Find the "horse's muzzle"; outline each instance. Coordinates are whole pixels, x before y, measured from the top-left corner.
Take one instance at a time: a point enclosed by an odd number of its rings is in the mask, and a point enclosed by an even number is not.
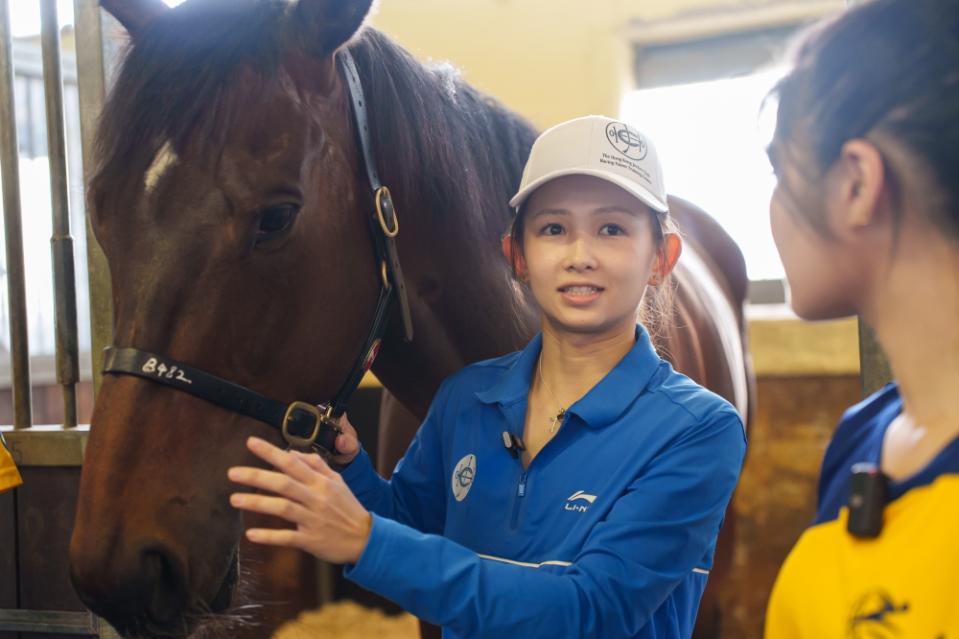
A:
[[[208,602],[190,601],[185,577],[186,571],[182,561],[161,547],[153,546],[140,550],[135,561],[128,562],[110,561],[109,565],[114,568],[111,575],[102,564],[88,570],[81,558],[74,556],[71,562],[71,574],[77,593],[88,608],[105,619],[124,637],[149,638],[181,638],[189,636],[204,621],[228,608],[237,583],[238,563],[235,553],[215,596]]]

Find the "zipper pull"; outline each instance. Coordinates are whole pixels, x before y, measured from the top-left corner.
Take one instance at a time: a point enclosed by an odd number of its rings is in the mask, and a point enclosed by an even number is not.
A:
[[[526,493],[526,488],[527,474],[524,472],[521,477],[518,487],[517,496],[520,497],[524,497]]]

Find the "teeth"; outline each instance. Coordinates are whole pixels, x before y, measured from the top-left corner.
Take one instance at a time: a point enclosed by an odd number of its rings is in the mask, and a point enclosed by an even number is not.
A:
[[[563,290],[566,292],[576,295],[587,295],[595,293],[599,291],[598,287],[586,286],[574,286],[570,287],[565,287]]]

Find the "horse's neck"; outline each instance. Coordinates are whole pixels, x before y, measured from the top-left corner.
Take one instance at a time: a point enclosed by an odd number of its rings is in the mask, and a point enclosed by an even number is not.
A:
[[[443,262],[427,266],[414,259],[403,265],[415,331],[413,342],[404,343],[398,315],[394,315],[374,370],[381,381],[412,412],[422,417],[441,381],[467,364],[507,353],[522,347],[536,329],[536,315],[520,292],[509,284],[495,263],[500,257],[491,251],[482,259],[473,259],[455,264]],[[427,251],[441,239],[432,237],[411,238],[406,246],[418,246]]]
[[[424,411],[441,380],[471,362],[500,355],[521,347],[535,330],[535,316],[522,293],[511,285],[506,263],[499,253],[499,238],[507,227],[509,190],[516,187],[535,134],[530,126],[448,74],[410,65],[410,58],[380,34],[371,31],[353,53],[370,80],[368,102],[376,141],[394,146],[388,154],[379,154],[381,178],[390,186],[396,199],[401,231],[397,243],[416,333],[412,343],[403,343],[398,316],[391,323],[373,372],[414,413]],[[398,85],[422,92],[418,100],[404,102],[406,108],[397,108],[395,91]],[[395,83],[376,82],[383,74],[408,75]]]
[[[445,233],[433,223],[440,215],[488,215],[490,211],[464,211],[461,203],[436,203],[433,211],[417,207],[415,202],[400,203],[404,226],[399,242],[400,254],[415,330],[414,341],[408,344],[402,341],[398,315],[394,317],[375,370],[384,385],[415,413],[423,413],[441,381],[467,364],[520,349],[537,329],[537,315],[522,290],[511,283],[503,257],[496,248],[501,230],[489,229],[495,237],[476,237],[461,233]],[[507,201],[509,194],[503,193],[503,202]]]

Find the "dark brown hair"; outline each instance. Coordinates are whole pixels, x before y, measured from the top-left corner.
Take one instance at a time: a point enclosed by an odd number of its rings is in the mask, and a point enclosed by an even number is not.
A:
[[[954,0],[872,0],[812,29],[803,36],[796,50],[793,70],[769,94],[778,100],[777,123],[769,154],[775,165],[784,156],[799,167],[811,183],[823,176],[838,158],[845,141],[878,133],[900,145],[910,157],[911,168],[930,178],[938,191],[926,205],[935,222],[945,231],[959,238],[959,79],[959,3]],[[886,161],[893,197],[898,197],[902,176],[897,176]],[[805,218],[813,227],[824,230],[823,219]]]

